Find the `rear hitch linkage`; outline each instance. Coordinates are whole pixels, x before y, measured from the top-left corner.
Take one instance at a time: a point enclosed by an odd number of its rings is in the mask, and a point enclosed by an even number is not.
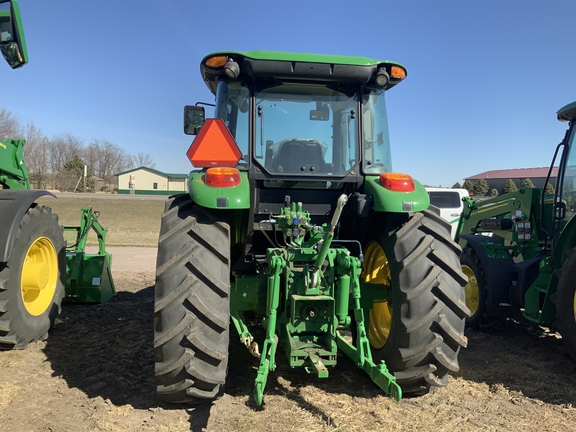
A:
[[[310,214],[302,209],[302,203],[294,203],[282,209],[280,215],[274,217],[274,221],[287,237],[287,247],[267,249],[266,315],[263,319],[263,325],[266,331],[261,356],[257,345],[242,318],[241,311],[232,311],[232,319],[243,342],[252,354],[260,358],[254,390],[255,402],[261,406],[269,373],[277,368],[275,356],[279,343],[287,353],[291,367],[303,366],[308,373],[314,373],[320,378],[326,378],[329,374],[327,366],[335,366],[338,348],[354,361],[357,366],[369,374],[370,378],[387,394],[398,400],[402,398],[402,391],[383,361],[377,365],[373,360],[360,301],[361,293],[359,276],[362,272],[360,259],[351,255],[347,249],[339,247],[331,248],[334,233],[347,200],[346,195],[340,195],[331,223],[320,228],[309,224]],[[350,343],[339,331],[351,325],[350,309],[353,311],[357,332],[356,340]]]

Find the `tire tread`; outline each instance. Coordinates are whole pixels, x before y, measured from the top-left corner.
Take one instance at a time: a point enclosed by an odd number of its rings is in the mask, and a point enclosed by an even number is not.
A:
[[[159,398],[165,402],[194,404],[211,401],[219,395],[226,380],[228,360],[229,325],[229,307],[230,227],[224,215],[196,206],[187,193],[171,198],[167,201],[161,225],[157,263],[155,297],[155,324],[154,335],[155,373]]]
[[[406,395],[424,394],[448,383],[448,375],[459,371],[458,356],[460,348],[466,346],[467,340],[464,334],[464,319],[469,313],[464,301],[464,289],[467,279],[460,268],[459,257],[462,249],[450,239],[450,225],[431,210],[409,215],[392,215],[386,219],[386,228],[379,240],[389,260],[392,278],[391,285],[393,315],[390,336],[382,348],[373,350],[375,361],[384,360]]]

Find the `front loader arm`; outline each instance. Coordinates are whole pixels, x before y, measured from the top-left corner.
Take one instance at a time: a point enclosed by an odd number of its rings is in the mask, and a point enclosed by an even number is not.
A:
[[[462,248],[466,245],[466,241],[460,237],[466,235],[480,233],[484,231],[490,232],[503,231],[509,231],[509,229],[504,228],[500,225],[496,224],[492,228],[483,230],[480,226],[482,221],[507,216],[513,217],[520,213],[524,216],[530,216],[533,199],[539,197],[539,189],[527,188],[498,197],[479,202],[469,197],[463,197],[464,207],[457,228],[456,240]]]

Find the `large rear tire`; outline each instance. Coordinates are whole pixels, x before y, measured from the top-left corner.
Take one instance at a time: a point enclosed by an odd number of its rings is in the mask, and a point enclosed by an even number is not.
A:
[[[230,255],[230,226],[223,216],[195,205],[186,193],[170,199],[167,203],[161,226],[158,249],[155,294],[154,341],[155,373],[159,398],[164,401],[174,403],[200,403],[212,400],[218,397],[226,378],[228,359],[229,325]]]
[[[467,280],[460,267],[459,258],[461,248],[451,240],[449,224],[433,211],[429,210],[412,215],[389,215],[386,220],[376,221],[374,232],[378,233],[365,249],[364,276],[366,282],[382,284],[389,296],[389,302],[375,302],[370,312],[369,333],[373,356],[376,362],[384,360],[388,368],[395,376],[405,395],[418,395],[427,393],[438,387],[448,385],[448,374],[457,372],[459,368],[457,356],[461,346],[466,346],[467,341],[464,335],[464,320],[469,313],[464,301],[464,286]],[[380,222],[386,226],[385,230],[376,228]]]
[[[556,306],[557,312],[556,325],[562,337],[563,347],[568,356],[576,363],[576,249],[572,249],[560,272],[557,288],[557,297]]]
[[[60,312],[66,276],[66,265],[65,244],[62,231],[62,227],[58,225],[58,217],[52,214],[51,208],[34,204],[28,210],[20,222],[13,247],[8,261],[0,264],[0,349],[24,349],[30,343],[44,338]]]

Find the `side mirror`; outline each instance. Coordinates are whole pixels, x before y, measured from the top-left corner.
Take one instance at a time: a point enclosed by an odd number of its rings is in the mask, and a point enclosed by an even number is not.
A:
[[[196,135],[204,123],[205,119],[205,112],[204,107],[200,106],[184,106],[184,133],[188,135]]]
[[[10,67],[14,69],[22,66],[28,62],[28,58],[26,46],[20,13],[19,6],[16,1],[5,1],[0,3],[0,51]]]

